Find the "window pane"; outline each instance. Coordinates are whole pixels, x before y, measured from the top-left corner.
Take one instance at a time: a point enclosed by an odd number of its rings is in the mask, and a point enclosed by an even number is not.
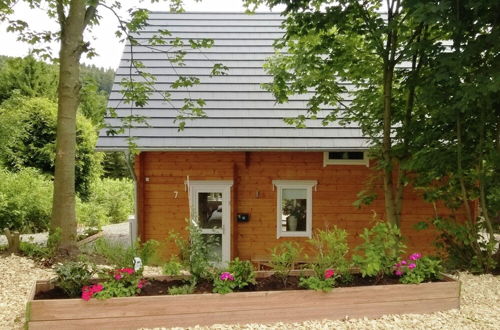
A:
[[[363,160],[364,158],[364,153],[362,152],[329,152],[329,159],[336,160]]]
[[[199,193],[198,198],[198,217],[200,226],[202,229],[221,228],[222,222],[222,193],[216,192],[218,193]]]
[[[306,231],[307,189],[288,189],[284,188],[282,191],[282,217],[281,221],[282,231],[285,232]]]

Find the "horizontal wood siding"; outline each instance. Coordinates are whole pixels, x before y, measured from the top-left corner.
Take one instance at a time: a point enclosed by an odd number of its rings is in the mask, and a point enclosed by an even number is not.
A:
[[[189,217],[188,196],[184,182],[188,180],[234,180],[233,199],[238,202],[232,203],[233,211],[232,224],[235,233],[233,255],[246,259],[257,259],[269,255],[269,249],[282,241],[290,240],[305,243],[306,238],[276,238],[276,203],[277,193],[272,184],[272,180],[318,180],[317,190],[313,190],[313,229],[327,228],[335,225],[348,231],[351,246],[360,242],[358,236],[364,228],[370,226],[375,214],[380,218],[384,218],[383,192],[380,186],[377,190],[379,198],[370,205],[357,209],[352,204],[357,198],[357,193],[363,189],[370,175],[374,174],[373,169],[365,166],[343,165],[331,165],[323,168],[323,154],[319,152],[145,152],[140,154],[141,174],[139,187],[144,186],[140,192],[143,203],[143,239],[165,240],[170,231],[184,232],[185,220]],[[419,232],[412,228],[417,223],[435,215],[433,206],[423,201],[414,190],[407,189],[404,196],[405,200],[402,216],[402,231],[407,240],[408,251],[431,252],[434,233],[428,230]],[[234,219],[234,213],[250,213],[249,223],[237,223]],[[164,251],[167,255],[177,252],[170,242],[165,242]],[[448,215],[452,211],[440,206],[436,209],[438,215]]]

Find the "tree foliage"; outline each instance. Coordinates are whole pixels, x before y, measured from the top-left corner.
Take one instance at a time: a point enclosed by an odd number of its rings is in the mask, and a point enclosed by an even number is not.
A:
[[[41,173],[53,175],[54,170],[57,106],[52,100],[41,98],[30,98],[18,96],[5,101],[0,108],[0,127],[7,127],[1,148],[0,157],[3,166],[12,171],[16,171],[26,167],[37,168]],[[80,114],[77,119],[76,189],[82,199],[86,199],[90,196],[92,183],[100,176],[102,155],[94,150],[97,138],[95,130],[90,121]]]
[[[0,65],[0,103],[10,98],[15,93],[31,97],[44,97],[52,100],[56,100],[58,76],[56,67],[37,60],[32,56],[28,56],[24,58],[6,58],[5,62]]]

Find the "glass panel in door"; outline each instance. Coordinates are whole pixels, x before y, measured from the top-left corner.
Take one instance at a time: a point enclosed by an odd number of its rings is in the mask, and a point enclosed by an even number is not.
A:
[[[200,228],[205,229],[209,229],[222,228],[222,217],[223,213],[222,194],[221,192],[198,192],[198,217]]]
[[[197,212],[199,225],[205,241],[211,251],[211,256],[214,262],[220,262],[223,258],[223,246],[222,242],[223,238],[223,192],[197,192],[197,205],[198,207]]]

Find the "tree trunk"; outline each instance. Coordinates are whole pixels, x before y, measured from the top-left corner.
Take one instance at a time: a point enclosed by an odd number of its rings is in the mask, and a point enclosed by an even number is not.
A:
[[[463,160],[462,153],[462,135],[461,120],[459,112],[457,115],[456,131],[457,137],[457,170],[458,178],[461,190],[462,198],[466,213],[466,217],[469,222],[472,222],[472,214],[469,203],[469,200],[465,184],[465,180],[463,174],[463,168],[462,164]]]
[[[382,150],[384,165],[383,163],[384,175],[384,184],[385,206],[386,220],[395,225],[399,226],[399,220],[397,213],[396,206],[394,202],[393,172],[393,168],[391,152],[392,147],[391,132],[392,110],[392,83],[394,71],[392,64],[388,63],[384,71],[384,101],[383,130],[383,143]]]
[[[58,91],[58,109],[56,137],[56,152],[51,229],[52,233],[59,228],[61,232],[61,240],[59,244],[59,250],[72,252],[76,245],[75,178],[76,125],[76,114],[79,103],[80,81],[80,57],[84,49],[83,34],[85,26],[86,0],[71,0],[69,7],[68,17],[64,17],[64,12],[59,12],[59,20],[61,27],[61,35],[59,59],[60,63],[60,71]]]
[[[20,249],[20,233],[17,231],[12,232],[7,228],[5,228],[4,231],[8,244],[8,249],[6,250],[10,253],[18,253]]]

